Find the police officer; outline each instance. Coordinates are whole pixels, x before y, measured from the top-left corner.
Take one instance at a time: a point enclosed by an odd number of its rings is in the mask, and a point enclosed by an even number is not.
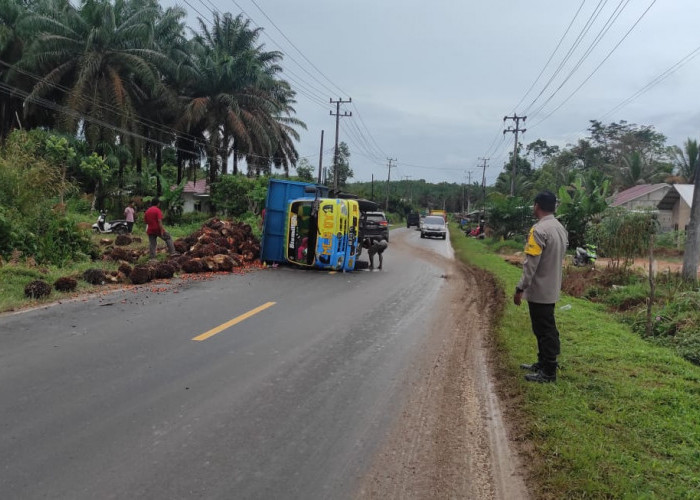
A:
[[[513,300],[518,307],[524,297],[528,304],[533,332],[537,340],[538,348],[538,361],[531,364],[524,364],[520,367],[533,372],[525,375],[526,380],[540,383],[556,381],[557,357],[560,353],[560,341],[554,315],[555,303],[559,300],[562,278],[562,264],[568,243],[568,232],[554,216],[556,205],[556,196],[549,191],[544,191],[535,196],[533,212],[538,221],[530,230],[524,252],[526,257],[523,266],[522,276],[516,288]]]

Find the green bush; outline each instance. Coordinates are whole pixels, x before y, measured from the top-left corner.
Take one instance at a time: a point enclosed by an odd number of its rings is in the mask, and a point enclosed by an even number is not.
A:
[[[528,231],[534,222],[532,210],[532,204],[519,197],[510,197],[497,193],[493,193],[489,198],[489,205],[487,211],[487,215],[488,225],[493,232],[495,237],[512,238],[518,235],[524,236]]]
[[[261,213],[263,207],[267,196],[267,178],[252,179],[242,175],[225,175],[216,183],[211,188],[211,199],[215,206],[218,212],[231,217],[239,217],[248,212]]]
[[[587,229],[587,240],[596,244],[601,255],[611,259],[614,267],[618,266],[622,260],[623,267],[628,267],[635,257],[647,255],[652,236],[658,229],[658,222],[655,215],[650,211],[635,212],[619,208],[610,208],[603,213],[597,223],[592,223]]]

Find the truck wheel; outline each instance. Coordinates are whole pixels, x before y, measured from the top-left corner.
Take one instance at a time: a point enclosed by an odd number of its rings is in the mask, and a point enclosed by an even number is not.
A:
[[[425,237],[424,232],[423,234],[422,231],[420,236],[423,240]]]

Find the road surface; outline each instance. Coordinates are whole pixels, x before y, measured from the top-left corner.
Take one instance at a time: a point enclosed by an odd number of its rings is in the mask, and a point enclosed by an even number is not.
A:
[[[422,498],[437,492],[447,496],[507,498],[525,495],[486,373],[465,385],[472,393],[445,406],[445,387],[458,387],[441,379],[465,376],[451,353],[456,338],[468,339],[483,356],[481,336],[456,335],[454,308],[461,310],[457,276],[448,240],[421,240],[416,230],[394,230],[383,270],[346,274],[297,270],[283,267],[242,275],[228,275],[205,281],[182,281],[168,286],[145,286],[0,317],[0,498],[104,499],[253,498]],[[405,475],[418,462],[430,477],[412,480]]]

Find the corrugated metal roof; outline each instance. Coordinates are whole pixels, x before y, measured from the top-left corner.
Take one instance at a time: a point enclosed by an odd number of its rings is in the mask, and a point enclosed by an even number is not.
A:
[[[188,181],[185,186],[183,191],[184,193],[205,194],[209,194],[209,187],[206,179],[200,179],[194,182],[192,181]]]
[[[690,207],[692,207],[692,201],[694,188],[694,184],[674,184],[670,190],[666,194],[658,203],[657,207],[662,210],[671,210],[677,201],[681,199]]]
[[[621,192],[616,194],[612,203],[611,206],[618,206],[629,202],[662,188],[669,187],[669,184],[663,183],[659,183],[657,184],[645,184],[634,186]]]

